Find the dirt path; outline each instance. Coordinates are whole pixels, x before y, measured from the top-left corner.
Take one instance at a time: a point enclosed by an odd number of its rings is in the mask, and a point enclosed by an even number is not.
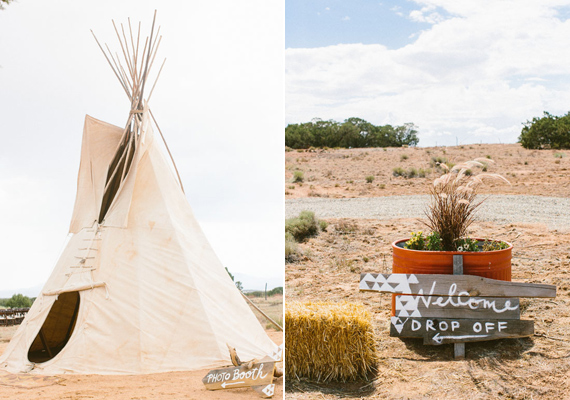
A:
[[[167,400],[178,400],[182,399],[195,400],[211,400],[236,399],[247,400],[261,398],[252,388],[241,388],[229,390],[213,391],[207,391],[202,383],[202,378],[207,374],[208,370],[187,372],[173,372],[157,374],[121,376],[87,375],[72,375],[42,376],[23,374],[11,374],[0,370],[0,399],[21,400]],[[17,327],[0,327],[0,353],[3,352]],[[274,399],[283,399],[283,377],[273,381],[276,385]],[[271,329],[267,331],[271,339],[278,344],[282,343],[282,333]]]
[[[375,197],[363,198],[336,199],[318,198],[303,198],[286,200],[286,218],[292,218],[304,210],[314,211],[319,218],[356,218],[385,220],[396,218],[423,218],[425,209],[429,203],[429,195],[411,195],[409,196]],[[517,195],[487,195],[480,198],[486,198],[478,213],[478,220],[504,224],[516,222],[525,223],[539,223],[547,225],[551,229],[570,229],[570,199],[565,198]]]

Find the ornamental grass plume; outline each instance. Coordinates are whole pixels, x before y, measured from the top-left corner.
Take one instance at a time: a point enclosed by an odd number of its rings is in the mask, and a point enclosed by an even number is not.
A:
[[[436,179],[430,189],[431,202],[425,213],[429,222],[424,223],[431,231],[439,234],[443,251],[456,251],[459,239],[466,237],[469,226],[474,222],[476,212],[485,199],[478,200],[478,191],[484,179],[498,179],[510,184],[508,180],[499,174],[483,173],[476,175],[470,175],[465,172],[472,170],[476,167],[485,167],[487,163],[494,163],[492,159],[478,158],[473,160],[460,163],[450,169],[443,162],[438,165],[448,172]]]

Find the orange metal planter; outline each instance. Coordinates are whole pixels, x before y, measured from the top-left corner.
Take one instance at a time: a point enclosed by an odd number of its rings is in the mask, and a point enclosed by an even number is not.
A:
[[[437,251],[426,251],[412,250],[403,248],[404,244],[410,239],[402,239],[392,243],[393,255],[393,260],[392,273],[419,274],[453,274],[453,255],[459,254],[463,256],[463,273],[466,275],[474,275],[498,280],[511,281],[511,264],[512,244],[508,243],[509,247],[502,250],[479,252]],[[392,315],[395,315],[395,295],[393,295],[392,304]]]

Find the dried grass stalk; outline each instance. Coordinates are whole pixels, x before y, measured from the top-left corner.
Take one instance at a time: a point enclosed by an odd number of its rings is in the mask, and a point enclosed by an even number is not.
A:
[[[320,382],[337,381],[345,382],[351,380],[365,378],[369,372],[375,369],[377,361],[371,317],[362,305],[346,302],[340,303],[318,302],[287,302],[285,316],[286,329],[285,350],[285,367],[286,379],[297,379],[304,377]]]
[[[475,176],[470,176],[466,174],[467,169],[483,165],[480,161],[493,163],[493,160],[481,158],[461,163],[454,166],[449,172],[434,180],[434,184],[430,187],[431,202],[425,212],[428,222],[424,224],[433,232],[437,232],[441,238],[443,250],[448,251],[457,251],[457,240],[467,236],[467,230],[474,221],[476,212],[484,200],[477,200],[477,191],[483,183],[483,178],[498,179],[510,184],[509,180],[498,174],[481,173]]]

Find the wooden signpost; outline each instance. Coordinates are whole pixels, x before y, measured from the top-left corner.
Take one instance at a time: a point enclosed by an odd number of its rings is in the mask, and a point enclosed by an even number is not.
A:
[[[262,362],[253,364],[252,368],[248,368],[248,364],[244,364],[238,367],[231,367],[213,370],[209,372],[202,380],[207,390],[215,390],[235,388],[255,386],[267,386],[273,382],[274,361],[269,362]]]
[[[282,361],[283,349],[283,345],[280,345],[269,355],[257,362],[245,362],[238,366],[224,368],[212,370],[201,380],[208,390],[220,390],[247,387],[251,387],[263,397],[271,398],[274,394],[275,386],[273,383],[275,367],[276,362]]]
[[[556,286],[552,285],[502,281],[462,274],[462,255],[454,255],[454,275],[420,274],[380,274],[362,273],[360,280],[360,290],[385,293],[402,294],[395,297],[395,316],[391,317],[390,336],[424,338],[424,344],[435,345],[454,343],[456,359],[464,358],[464,343],[509,338],[527,337],[534,334],[534,320],[520,320],[520,308],[519,297],[533,297],[554,298],[556,294]]]

